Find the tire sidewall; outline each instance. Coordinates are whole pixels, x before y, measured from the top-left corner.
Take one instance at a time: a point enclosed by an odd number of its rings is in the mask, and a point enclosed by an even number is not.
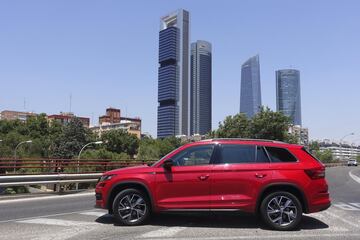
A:
[[[303,211],[302,206],[300,202],[296,196],[288,192],[279,191],[268,194],[263,200],[262,200],[260,208],[260,212],[262,220],[269,226],[273,229],[283,231],[292,230],[296,228],[299,224],[301,220]],[[273,223],[269,218],[267,214],[267,206],[270,200],[276,196],[280,196],[278,195],[285,196],[291,199],[296,206],[297,208],[297,216],[295,220],[290,224],[286,226],[279,226]]]
[[[116,219],[121,223],[124,225],[130,226],[134,226],[143,224],[148,219],[150,215],[151,209],[150,201],[145,193],[137,189],[125,189],[118,193],[115,198],[113,202],[113,214]],[[118,209],[120,200],[126,195],[128,195],[129,194],[137,194],[141,196],[144,200],[146,205],[146,210],[145,214],[139,221],[133,222],[129,222],[121,218],[117,209]]]

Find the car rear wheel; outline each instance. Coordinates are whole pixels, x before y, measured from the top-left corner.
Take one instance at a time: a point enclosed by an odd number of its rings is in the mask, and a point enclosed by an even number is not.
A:
[[[150,206],[149,201],[147,195],[140,191],[136,189],[125,189],[119,193],[115,198],[113,204],[113,213],[116,219],[123,224],[131,226],[135,225],[139,225],[145,222],[148,218],[150,214]]]
[[[270,227],[277,230],[291,230],[297,227],[301,221],[302,215],[302,207],[297,197],[292,194],[288,192],[283,192],[279,191],[270,194],[265,197],[262,202],[260,208],[261,216],[264,222]]]

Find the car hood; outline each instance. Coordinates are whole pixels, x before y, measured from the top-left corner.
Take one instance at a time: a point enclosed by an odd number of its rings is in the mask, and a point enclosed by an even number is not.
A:
[[[147,165],[140,165],[136,166],[128,167],[116,169],[109,171],[105,172],[103,175],[121,174],[122,173],[133,173],[147,171],[151,168]]]

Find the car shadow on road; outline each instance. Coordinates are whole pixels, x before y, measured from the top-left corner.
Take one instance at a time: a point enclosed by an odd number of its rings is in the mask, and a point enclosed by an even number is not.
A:
[[[269,229],[260,219],[253,215],[244,213],[232,212],[219,213],[209,212],[206,213],[202,212],[200,213],[172,213],[154,214],[147,223],[147,225],[171,227],[173,226],[188,227],[222,228],[258,228],[266,230]],[[330,228],[327,224],[315,218],[308,215],[303,215],[302,221],[298,229],[294,230],[313,230]],[[112,224],[115,226],[123,226],[122,224],[117,222],[113,216],[107,214],[96,219],[96,222],[104,224]]]

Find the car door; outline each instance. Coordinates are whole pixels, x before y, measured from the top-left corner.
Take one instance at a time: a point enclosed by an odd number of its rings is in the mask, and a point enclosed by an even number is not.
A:
[[[241,209],[245,211],[253,211],[255,207],[258,194],[264,182],[271,180],[271,172],[269,169],[269,159],[266,152],[263,147],[251,145],[235,144],[222,144],[219,148],[218,160],[216,159],[217,164],[214,165],[212,169],[211,188],[211,209]]]
[[[160,210],[183,209],[209,209],[210,205],[210,183],[209,183],[211,168],[210,162],[214,151],[214,144],[204,144],[188,147],[171,157],[173,164],[171,170],[167,170],[162,167],[159,167],[156,173],[156,181],[155,192],[157,205]]]

